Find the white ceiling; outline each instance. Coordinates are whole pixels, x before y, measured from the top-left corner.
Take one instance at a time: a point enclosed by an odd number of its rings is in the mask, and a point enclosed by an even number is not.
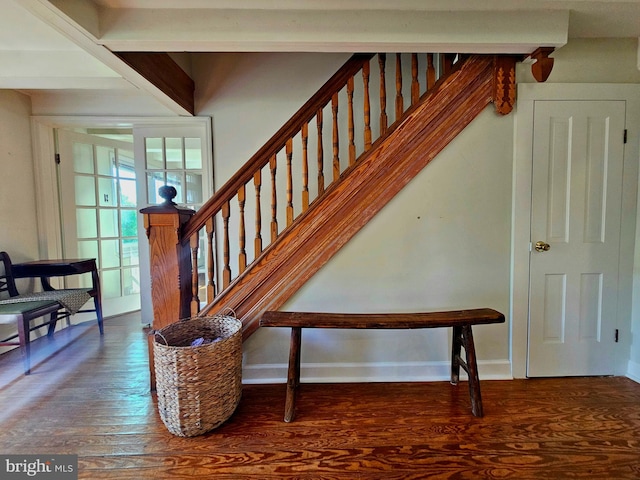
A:
[[[640,0],[272,0],[0,0],[0,87],[25,91],[72,90],[140,90],[152,96],[178,114],[185,114],[147,81],[111,53],[115,51],[216,52],[227,51],[465,51],[505,53],[529,53],[539,46],[561,47],[570,38],[640,38]]]

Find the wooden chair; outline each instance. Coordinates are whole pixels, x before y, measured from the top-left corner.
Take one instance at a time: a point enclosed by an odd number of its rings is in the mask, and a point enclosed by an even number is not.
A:
[[[12,272],[12,265],[9,255],[5,252],[0,252],[0,260],[4,265],[4,272],[0,273],[0,295],[3,295],[0,301],[0,324],[17,324],[18,333],[0,340],[0,346],[12,346],[19,345],[22,354],[25,374],[30,374],[30,332],[44,326],[48,326],[48,337],[53,336],[58,318],[69,316],[64,311],[64,307],[59,301],[49,300],[31,300],[17,303],[13,303],[18,299],[27,297],[27,295],[19,295]],[[45,317],[49,319],[37,325],[31,325],[31,321],[41,317]],[[7,292],[9,297],[4,296],[3,292]]]

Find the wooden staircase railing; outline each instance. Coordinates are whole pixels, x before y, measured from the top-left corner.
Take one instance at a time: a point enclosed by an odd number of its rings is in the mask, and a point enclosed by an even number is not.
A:
[[[434,54],[395,54],[390,73],[386,54],[379,54],[375,63],[376,86],[379,91],[372,100],[371,87],[374,82],[371,77],[373,54],[356,54],[330,79],[292,117],[198,212],[183,228],[183,241],[191,245],[193,265],[199,265],[199,269],[193,269],[191,300],[191,314],[199,313],[202,291],[206,297],[205,302],[211,306],[219,293],[246,271],[248,265],[260,256],[267,245],[274,243],[282,232],[281,224],[288,227],[350,167],[354,165],[359,155],[371,149],[376,140],[386,135],[394,126],[389,124],[389,116],[396,123],[409,108],[418,103],[420,96],[431,90],[439,78],[452,68],[453,56]],[[387,113],[388,76],[396,81],[393,95],[395,107],[393,112]],[[214,237],[222,246],[222,261],[217,265]],[[265,184],[270,185],[270,201],[266,203],[262,193]],[[372,102],[376,102],[375,113],[379,118],[375,125],[371,124]],[[410,74],[409,89],[402,81]],[[253,237],[253,242],[247,241],[249,229]],[[312,173],[316,178],[315,185],[309,180]],[[232,223],[238,233],[232,235]],[[253,252],[249,251],[249,243],[253,243]],[[247,190],[255,192],[248,198]],[[251,203],[251,212],[246,206]],[[221,277],[221,286],[216,282]]]
[[[393,54],[393,62],[384,54],[355,54],[203,207],[180,228],[176,220],[165,225],[171,233],[166,251],[174,240],[177,245],[175,260],[168,262],[154,274],[152,257],[152,282],[167,283],[177,276],[181,299],[175,302],[175,287],[165,287],[171,294],[153,292],[155,310],[156,297],[168,302],[173,295],[172,311],[180,303],[180,314],[209,314],[231,307],[243,322],[245,337],[256,330],[260,314],[267,309],[277,309],[387,202],[440,151],[493,99],[500,113],[506,113],[513,104],[515,58],[486,56],[461,57],[428,53],[424,54]],[[392,97],[394,109],[387,106]],[[264,186],[271,191],[263,195]]]

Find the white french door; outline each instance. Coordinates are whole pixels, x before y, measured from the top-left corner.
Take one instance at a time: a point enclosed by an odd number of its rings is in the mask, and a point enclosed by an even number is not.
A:
[[[134,138],[138,195],[138,208],[161,204],[163,200],[158,194],[158,189],[165,185],[175,187],[178,196],[172,200],[181,206],[196,210],[213,194],[213,183],[210,126],[208,121],[190,125],[154,126],[134,126]],[[140,245],[140,266],[142,274],[141,303],[142,320],[152,318],[151,288],[148,244],[141,222],[139,226],[140,238],[146,238]],[[204,245],[202,242],[199,254],[199,268],[204,279]],[[204,285],[203,279],[199,284]]]
[[[100,274],[104,315],[111,316],[140,309],[140,279],[138,237],[138,219],[135,163],[133,153],[133,143],[120,141],[64,130],[58,130],[59,160],[58,168],[61,203],[61,216],[63,240],[63,253],[66,258],[96,258]],[[79,284],[69,286],[84,286],[88,279],[73,277],[68,277],[66,281]]]

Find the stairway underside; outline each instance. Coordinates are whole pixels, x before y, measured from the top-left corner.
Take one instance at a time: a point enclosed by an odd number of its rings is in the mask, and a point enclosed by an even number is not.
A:
[[[419,103],[403,117],[399,123],[387,136],[383,137],[321,197],[310,206],[309,210],[280,235],[278,239],[239,277],[208,306],[200,314],[213,313],[230,306],[243,323],[245,339],[257,329],[262,312],[278,309],[413,178],[441,151],[493,100],[493,58],[489,56],[472,56],[438,85]]]

